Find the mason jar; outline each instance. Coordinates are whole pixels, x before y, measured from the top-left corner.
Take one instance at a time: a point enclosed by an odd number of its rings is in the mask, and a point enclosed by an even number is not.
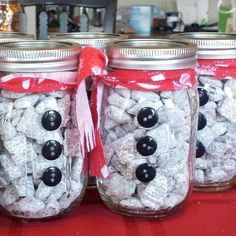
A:
[[[198,105],[197,92],[195,88],[195,74],[194,70],[196,49],[194,44],[161,39],[128,39],[108,44],[107,51],[110,73],[103,78],[104,90],[101,111],[100,135],[102,140],[105,164],[100,171],[100,175],[97,179],[97,184],[100,195],[104,203],[112,210],[119,213],[132,216],[153,217],[162,217],[182,208],[191,191],[192,181],[192,162],[194,153]],[[96,163],[96,151],[93,159]],[[100,151],[101,158],[101,147],[97,147]]]
[[[0,43],[5,42],[21,41],[28,40],[33,40],[34,38],[34,36],[30,34],[26,34],[18,32],[0,32]]]
[[[110,33],[92,32],[81,32],[77,33],[65,33],[53,34],[48,38],[52,40],[63,41],[77,43],[84,47],[88,46],[100,49],[104,52],[106,51],[106,46],[108,43],[127,38],[127,35],[121,34]],[[88,96],[90,99],[93,85],[93,80],[91,76],[90,78],[86,80],[86,83]],[[89,176],[88,184],[88,188],[96,188],[96,179],[91,176]]]
[[[197,44],[198,48],[197,56],[198,60],[196,68],[197,76],[200,108],[199,111],[197,139],[197,147],[195,163],[194,189],[200,191],[218,191],[227,189],[233,186],[235,181],[236,169],[236,112],[235,114],[236,105],[236,35],[219,33],[182,33],[171,36],[172,38]]]
[[[79,142],[78,120],[75,112],[76,102],[75,90],[76,86],[79,53],[81,49],[78,45],[64,42],[42,41],[24,41],[20,42],[0,43],[0,84],[1,90],[0,99],[0,202],[2,213],[15,217],[29,220],[56,217],[68,212],[73,204],[81,201],[87,182],[87,165],[86,156],[81,153]]]

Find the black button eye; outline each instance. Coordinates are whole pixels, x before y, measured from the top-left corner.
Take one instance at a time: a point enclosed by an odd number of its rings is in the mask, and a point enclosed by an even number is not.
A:
[[[197,141],[196,154],[196,158],[199,158],[203,156],[204,155],[206,151],[204,145],[199,141]]]
[[[136,170],[135,175],[136,173],[136,178],[142,182],[146,183],[151,181],[155,178],[156,174],[156,172],[155,168],[150,165],[146,163],[139,165]]]
[[[62,152],[62,147],[60,143],[54,140],[50,140],[48,141],[47,141],[44,145],[42,149],[42,155],[48,160],[54,160],[58,158],[61,154]]]
[[[202,88],[198,88],[199,100],[199,104],[200,106],[204,106],[209,100],[209,96],[206,90]]]
[[[206,115],[204,115],[201,113],[199,113],[198,120],[198,130],[203,130],[201,129],[205,128],[206,124],[207,124],[207,120],[205,116]]]
[[[158,121],[158,116],[155,109],[150,107],[144,107],[146,108],[142,108],[139,112],[137,116],[138,123],[143,127],[146,128],[150,128],[156,125]]]
[[[45,129],[49,131],[53,131],[59,128],[62,122],[62,120],[61,116],[58,112],[54,110],[50,110],[50,111],[45,112],[42,117],[42,125]]]
[[[62,176],[62,172],[56,167],[48,167],[50,168],[46,169],[43,175],[42,179],[45,185],[52,187],[55,186],[61,182]]]
[[[139,153],[144,156],[149,156],[155,153],[155,152],[157,148],[157,144],[155,140],[151,137],[149,136],[148,136],[141,138],[136,144],[136,148]]]

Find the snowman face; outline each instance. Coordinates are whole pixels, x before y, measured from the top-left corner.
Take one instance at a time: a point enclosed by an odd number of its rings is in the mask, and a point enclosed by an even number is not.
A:
[[[139,111],[139,112],[137,116],[138,123],[143,127],[146,128],[150,128],[156,125],[158,121],[158,117],[156,113],[156,110],[153,108],[149,107],[145,107],[143,108]]]

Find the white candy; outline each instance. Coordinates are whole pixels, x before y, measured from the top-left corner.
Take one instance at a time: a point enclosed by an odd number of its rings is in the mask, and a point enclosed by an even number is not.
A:
[[[13,126],[17,126],[17,125],[19,122],[23,113],[23,110],[14,109],[11,114],[11,123]]]
[[[195,181],[198,183],[204,183],[205,180],[204,173],[202,170],[198,169],[196,171],[195,169],[194,175]]]
[[[17,201],[19,199],[19,195],[18,195],[16,190],[14,186],[11,185],[7,187],[3,194],[2,198],[2,202],[1,204],[6,207]]]
[[[124,97],[124,98],[128,98],[128,100],[131,96],[131,91],[129,89],[125,88],[115,88],[115,92]]]
[[[160,97],[157,93],[153,92],[146,92],[142,91],[132,90],[131,94],[131,98],[134,100],[139,101],[137,102],[142,102],[146,100],[146,101],[151,102],[155,102],[160,99]]]
[[[22,97],[28,94],[24,93],[21,93],[8,91],[6,90],[2,90],[1,93],[2,96],[6,98],[17,99]]]
[[[203,76],[199,76],[198,79],[203,85],[205,85],[206,88],[210,87],[208,86],[212,87],[216,87],[223,88],[223,83],[220,81],[222,80],[212,79],[209,77]]]

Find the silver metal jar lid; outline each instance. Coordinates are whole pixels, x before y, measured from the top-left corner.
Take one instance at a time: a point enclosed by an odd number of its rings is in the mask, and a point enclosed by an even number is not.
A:
[[[78,44],[75,44],[67,42],[43,41],[35,41],[33,40],[31,41],[9,42],[0,44],[0,71],[11,72],[50,72],[63,71],[74,70],[78,68],[78,60],[79,54],[81,49]]]
[[[196,45],[190,43],[182,42],[175,41],[166,39],[128,39],[114,42],[107,45],[107,53],[109,60],[109,68],[137,69],[146,70],[168,70],[189,68],[195,66],[196,60],[196,53],[197,49]]]
[[[229,59],[236,58],[236,34],[219,33],[203,32],[191,32],[187,33],[182,33],[170,35],[171,39],[194,43],[198,46],[198,50],[197,55],[199,59]]]
[[[30,34],[26,34],[18,32],[0,32],[0,42],[11,42],[16,41],[33,40],[34,38],[34,36]]]
[[[49,38],[51,40],[66,41],[70,42],[77,43],[83,46],[91,46],[96,48],[103,49],[105,48],[107,43],[127,38],[129,37],[127,35],[107,33],[95,32],[80,32],[78,33],[63,33],[51,35]]]

